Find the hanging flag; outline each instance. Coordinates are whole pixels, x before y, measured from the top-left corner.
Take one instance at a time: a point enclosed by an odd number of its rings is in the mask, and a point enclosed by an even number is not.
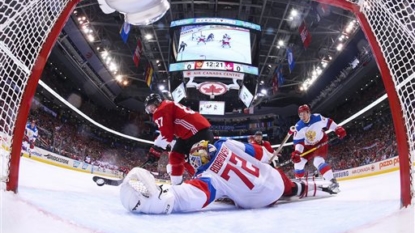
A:
[[[277,72],[276,72],[278,68],[277,68],[274,73],[272,81],[272,93],[275,94],[278,92],[278,87],[279,89],[278,82],[278,76]]]
[[[133,60],[136,67],[140,66],[139,65],[140,60],[142,51],[142,46],[141,41],[142,40],[138,39],[136,48],[133,55]]]
[[[308,30],[304,21],[303,21],[301,25],[299,27],[299,31],[304,48],[305,48],[306,50],[311,42],[311,35]]]
[[[283,70],[282,66],[281,66],[278,72],[278,84],[280,88],[285,82],[285,80],[283,76]]]
[[[154,69],[153,68],[151,64],[149,63],[146,70],[145,76],[145,80],[146,84],[150,87],[152,82],[153,74]]]
[[[129,35],[131,27],[130,23],[124,22],[122,27],[120,31],[120,35],[124,43],[128,43],[127,42]]]
[[[280,65],[278,65],[274,71],[272,82],[272,86],[273,94],[275,94],[278,90],[281,85],[283,85],[285,80],[284,80],[282,72],[282,66]]]
[[[295,64],[294,57],[293,59],[293,54],[291,48],[288,48],[287,46],[287,58],[290,74],[294,68]]]

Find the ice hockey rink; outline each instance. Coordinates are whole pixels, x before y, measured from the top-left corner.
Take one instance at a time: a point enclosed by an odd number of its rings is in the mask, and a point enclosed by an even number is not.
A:
[[[0,233],[21,233],[25,232],[38,233],[52,232],[77,233],[91,232],[110,233],[121,232],[125,233],[148,232],[159,232],[163,233],[174,232],[217,232],[226,233],[230,232],[247,233],[260,232],[305,233],[353,233],[372,232],[405,233],[414,232],[414,208],[400,210],[399,195],[399,172],[394,172],[377,176],[340,182],[342,192],[336,196],[319,199],[304,199],[295,202],[278,204],[269,208],[250,210],[238,209],[231,205],[222,203],[215,203],[203,211],[182,214],[160,215],[144,215],[128,213],[122,206],[118,197],[118,187],[112,186],[97,186],[92,180],[92,175],[64,169],[45,164],[26,158],[22,158],[20,168],[19,191],[17,195],[10,192],[1,191],[1,206]]]

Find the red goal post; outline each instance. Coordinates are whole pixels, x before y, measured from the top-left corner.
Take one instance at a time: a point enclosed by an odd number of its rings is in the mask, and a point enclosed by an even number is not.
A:
[[[23,137],[32,99],[35,93],[36,88],[44,67],[52,48],[56,41],[66,22],[80,0],[5,0],[0,3],[0,73],[1,77],[0,114],[0,145],[2,165],[1,172],[1,188],[11,191],[17,192],[20,157]]]
[[[313,0],[320,3],[326,4],[353,12],[370,45],[382,77],[383,82],[387,93],[395,131],[399,156],[401,192],[401,202],[402,206],[406,206],[410,205],[414,196],[413,177],[414,173],[415,143],[415,45],[415,3],[410,1],[370,0]]]

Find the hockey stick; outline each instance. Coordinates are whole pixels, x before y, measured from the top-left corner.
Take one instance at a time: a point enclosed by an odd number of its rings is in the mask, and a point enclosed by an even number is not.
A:
[[[285,144],[291,136],[295,131],[295,126],[291,126],[288,133],[287,134],[281,143],[279,147],[273,154],[269,160],[269,163],[271,163],[273,159],[277,156],[278,156],[279,153],[282,149]]]
[[[114,186],[118,186],[122,184],[124,180],[124,178],[120,179],[110,179],[105,177],[99,176],[93,176],[93,181],[99,186],[107,185]],[[150,161],[148,158],[141,166],[138,167],[143,167],[147,165]]]
[[[328,144],[338,138],[336,137],[334,137],[327,141],[307,151],[302,153],[301,155],[300,153],[300,157],[303,157],[315,151],[323,146],[327,145]],[[290,160],[288,160],[278,165],[278,167],[281,167],[291,163],[292,161]]]

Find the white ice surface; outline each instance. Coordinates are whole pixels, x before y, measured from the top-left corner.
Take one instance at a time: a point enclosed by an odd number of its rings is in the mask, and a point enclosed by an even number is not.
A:
[[[305,200],[289,203],[283,203],[270,208],[251,210],[242,210],[223,203],[215,203],[205,210],[193,213],[165,215],[160,216],[131,214],[122,207],[118,197],[118,187],[110,186],[98,187],[92,180],[92,174],[80,173],[48,165],[22,157],[18,195],[0,191],[1,197],[0,233],[35,233],[56,232],[73,233],[96,232],[108,233],[117,232],[158,232],[162,233],[175,232],[219,232],[223,233],[232,232],[242,233],[246,232],[329,233],[361,233],[384,232],[393,233],[397,232],[404,233],[414,232],[414,208],[400,210],[399,193],[399,173],[395,172],[373,177],[348,181],[340,182],[342,192],[336,196],[321,199]]]

